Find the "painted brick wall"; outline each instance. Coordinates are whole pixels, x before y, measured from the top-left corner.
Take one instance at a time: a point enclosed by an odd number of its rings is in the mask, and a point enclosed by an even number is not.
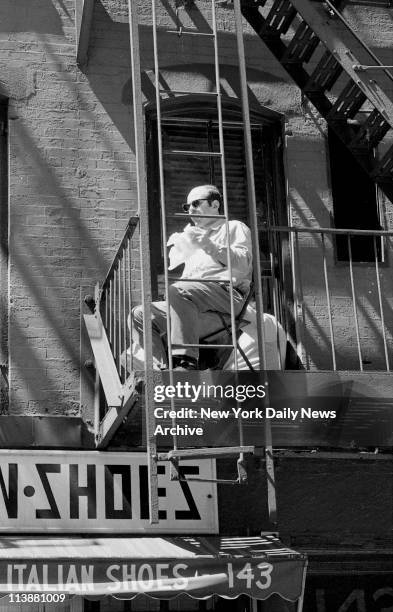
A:
[[[81,300],[105,274],[129,216],[135,212],[135,173],[131,143],[130,111],[121,99],[121,89],[125,76],[120,76],[120,82],[105,85],[105,68],[98,76],[93,63],[91,74],[84,74],[75,66],[74,2],[55,3],[43,0],[27,4],[24,12],[11,3],[2,6],[1,56],[9,60],[8,72],[10,103],[10,280],[11,323],[10,331],[11,393],[10,412],[25,414],[79,414],[81,402],[91,404],[91,398],[80,393],[91,384],[81,363],[91,353],[81,341]],[[11,82],[11,73],[14,67],[20,70],[29,87]],[[102,80],[102,87],[96,92],[94,84]],[[114,49],[111,58],[116,62]]]

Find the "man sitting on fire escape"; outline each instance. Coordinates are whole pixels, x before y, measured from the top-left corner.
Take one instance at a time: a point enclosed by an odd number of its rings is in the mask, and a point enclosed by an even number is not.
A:
[[[167,244],[171,246],[170,257],[170,270],[184,262],[184,269],[181,277],[188,280],[178,280],[169,286],[169,295],[172,351],[174,370],[195,370],[198,366],[199,349],[195,347],[183,347],[178,345],[189,344],[198,344],[202,336],[206,338],[222,328],[222,321],[218,313],[230,316],[231,308],[228,267],[227,233],[225,219],[216,217],[222,214],[222,197],[217,187],[210,185],[201,185],[193,188],[189,193],[183,208],[191,217],[192,222],[185,227],[182,233],[173,234]],[[234,314],[238,316],[249,293],[252,274],[252,247],[250,230],[244,223],[232,219],[229,223],[229,242],[232,270]],[[167,364],[166,339],[167,325],[166,320],[167,314],[166,301],[152,302],[153,358],[165,368]],[[133,309],[132,318],[134,329],[139,337],[139,342],[142,347],[143,321],[142,306]],[[217,282],[202,282],[206,280]]]

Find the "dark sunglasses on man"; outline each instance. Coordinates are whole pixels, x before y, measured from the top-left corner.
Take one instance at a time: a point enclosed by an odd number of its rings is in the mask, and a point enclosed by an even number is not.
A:
[[[190,203],[183,203],[182,206],[184,212],[188,212],[192,204],[193,208],[199,208],[203,202],[209,202],[213,201],[209,198],[203,198],[205,199],[200,199],[193,201]]]

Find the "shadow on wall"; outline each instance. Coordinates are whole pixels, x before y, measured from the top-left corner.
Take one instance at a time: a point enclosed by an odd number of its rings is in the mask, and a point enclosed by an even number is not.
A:
[[[129,30],[128,23],[114,21],[100,2],[96,2],[94,12],[87,66],[83,70],[92,89],[120,133],[132,150],[134,150],[134,137],[132,127],[132,86],[130,61]],[[182,44],[184,62],[180,55],[175,58],[181,62],[165,65],[162,57],[160,81],[162,89],[176,89],[187,90],[192,89],[192,85],[199,90],[209,92],[215,90],[215,80],[213,63],[208,63],[209,52],[202,57],[198,57],[192,42],[185,40]],[[155,94],[153,66],[152,30],[150,26],[140,25],[139,30],[142,52],[142,92],[147,102],[155,102]],[[221,67],[221,94],[240,100],[240,85],[237,66],[228,63]],[[283,81],[279,76],[248,67],[247,73],[248,83],[267,85]],[[233,33],[220,34],[220,45],[224,48],[233,47],[234,51],[231,61],[236,62],[235,38]],[[160,31],[158,44],[161,50],[170,49],[173,44],[173,36]],[[261,108],[261,104],[249,86],[248,91],[250,104],[256,109]],[[200,31],[206,31],[207,27],[202,23]],[[213,48],[210,59],[213,61]]]
[[[80,373],[87,384],[91,381],[85,368],[80,369],[80,289],[83,284],[83,276],[101,278],[108,267],[99,248],[99,239],[93,236],[90,230],[80,217],[80,211],[75,201],[67,193],[62,182],[36,145],[31,134],[21,122],[15,120],[13,127],[15,137],[14,152],[18,161],[19,195],[14,195],[11,228],[13,238],[10,245],[10,259],[15,286],[11,316],[11,325],[12,367],[18,381],[13,387],[13,411],[17,411],[23,403],[27,389],[30,400],[42,409],[53,404],[56,397],[56,407],[52,410],[62,413],[75,414],[78,409],[78,385],[74,384]],[[42,219],[39,226],[31,225],[31,218]],[[69,391],[63,384],[72,381]],[[50,340],[42,342],[43,333]],[[22,180],[26,183],[27,189],[21,184]]]
[[[21,0],[1,0],[0,7],[0,32],[33,32],[59,35],[63,35],[62,23],[59,15],[51,0]]]
[[[67,193],[65,186],[61,183],[54,170],[37,147],[30,133],[20,121],[15,121],[14,126],[16,153],[18,157],[18,163],[23,166],[23,173],[33,187],[33,192],[39,194],[44,198],[53,198],[53,203],[57,210],[57,218],[49,219],[55,228],[60,223],[70,228],[66,236],[70,242],[72,261],[75,261],[75,254],[83,247],[85,255],[85,261],[90,267],[101,275],[107,271],[107,262],[97,248],[98,244],[91,235],[86,225],[80,218],[80,211],[73,200]],[[65,155],[68,150],[64,149]],[[50,224],[47,229],[50,231]]]

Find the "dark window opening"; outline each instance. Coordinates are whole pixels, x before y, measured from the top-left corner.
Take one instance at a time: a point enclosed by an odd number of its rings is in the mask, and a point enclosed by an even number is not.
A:
[[[185,201],[188,193],[194,186],[201,184],[215,184],[222,191],[222,176],[220,159],[198,154],[198,152],[219,152],[219,139],[215,108],[211,110],[211,117],[195,112],[190,116],[183,115],[179,108],[176,114],[162,118],[163,151],[193,150],[196,155],[188,156],[180,154],[164,154],[164,177],[167,220],[167,234],[182,230],[188,221],[184,218],[173,218],[175,214],[181,212],[181,203]],[[257,208],[257,226],[259,230],[260,255],[263,279],[266,311],[274,312],[282,321],[286,318],[280,307],[288,301],[281,297],[276,300],[276,312],[273,300],[272,288],[275,283],[276,294],[283,293],[283,287],[272,281],[282,278],[282,244],[266,231],[268,226],[288,223],[282,184],[281,148],[281,125],[274,121],[252,121],[252,137]],[[228,111],[224,118],[224,147],[229,216],[250,225],[247,194],[247,186],[243,128],[240,115],[232,116]],[[163,272],[163,249],[161,239],[157,143],[157,122],[153,116],[147,124],[148,146],[148,175],[153,178],[149,183],[149,203],[151,243],[156,246],[152,251],[152,282],[154,299],[160,298],[164,293]]]
[[[333,203],[335,229],[362,230],[381,230],[378,196],[377,189],[375,184],[335,133],[329,128],[328,135]],[[351,254],[353,262],[375,262],[375,254],[381,262],[383,250],[381,239],[371,236],[352,236],[349,240],[347,235],[336,236],[336,255],[338,261],[348,261]]]

